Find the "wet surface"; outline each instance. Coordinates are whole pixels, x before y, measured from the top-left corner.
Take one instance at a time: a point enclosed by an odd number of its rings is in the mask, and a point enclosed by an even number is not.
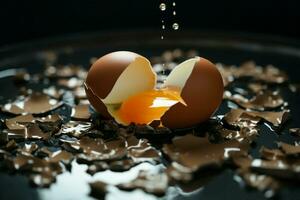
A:
[[[167,199],[264,199],[268,198],[295,199],[300,195],[297,187],[300,178],[299,122],[299,99],[298,80],[294,75],[297,70],[295,66],[300,64],[300,58],[284,55],[273,57],[266,53],[258,53],[248,50],[223,49],[189,45],[188,49],[177,49],[169,46],[170,51],[165,51],[152,45],[143,47],[132,46],[132,49],[150,58],[161,82],[177,63],[196,55],[206,57],[222,63],[217,65],[222,74],[226,89],[222,105],[213,118],[207,122],[185,130],[171,130],[167,128],[133,125],[126,127],[121,126],[112,121],[104,120],[88,106],[82,84],[93,57],[103,55],[104,51],[113,50],[113,45],[108,49],[91,46],[75,48],[77,44],[67,51],[40,51],[29,60],[21,59],[18,65],[23,69],[14,71],[7,76],[1,71],[1,119],[0,148],[1,186],[1,199],[28,199],[91,199],[95,198],[118,199],[156,199],[162,196]],[[237,64],[251,59],[258,63],[246,62],[238,67],[224,64]],[[20,193],[12,194],[6,187],[13,187]],[[3,70],[14,67],[13,62],[9,65],[3,65]]]

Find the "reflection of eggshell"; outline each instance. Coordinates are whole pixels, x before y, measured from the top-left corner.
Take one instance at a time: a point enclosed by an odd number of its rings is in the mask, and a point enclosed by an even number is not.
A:
[[[112,116],[120,123],[127,125],[118,115],[117,112],[123,102],[138,94],[148,91],[154,91],[156,82],[156,75],[152,69],[149,61],[145,58],[137,54],[130,52],[115,52],[104,56],[95,62],[92,66],[88,74],[85,85],[87,96],[93,107],[102,115],[108,118]],[[203,58],[197,57],[188,60],[180,64],[174,68],[167,78],[163,86],[165,88],[175,88],[179,89],[181,97],[186,104],[179,102],[172,106],[162,115],[161,120],[162,124],[171,128],[180,128],[189,127],[206,120],[212,115],[221,103],[223,95],[223,83],[221,75],[215,66],[209,61]],[[138,114],[143,115],[143,113]]]

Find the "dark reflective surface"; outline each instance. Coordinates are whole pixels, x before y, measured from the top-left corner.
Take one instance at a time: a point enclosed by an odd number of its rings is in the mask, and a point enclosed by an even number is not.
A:
[[[297,42],[291,41],[241,35],[227,35],[208,33],[199,33],[195,32],[170,35],[168,39],[163,41],[159,40],[159,33],[138,32],[118,33],[105,33],[54,39],[18,46],[4,50],[0,58],[0,70],[22,67],[27,68],[29,72],[40,72],[46,57],[57,54],[57,63],[62,64],[74,63],[81,64],[86,68],[90,66],[89,61],[91,57],[99,57],[106,53],[117,50],[129,50],[137,52],[147,57],[160,55],[165,50],[179,48],[185,50],[194,49],[198,51],[200,55],[213,61],[236,65],[248,60],[254,60],[260,65],[272,64],[287,72],[291,82],[299,82],[300,62],[300,49]],[[130,181],[136,176],[139,169],[158,170],[164,166],[153,166],[147,163],[138,166],[127,172],[119,173],[107,171],[98,173],[92,177],[85,172],[86,166],[73,162],[71,173],[67,172],[57,177],[57,182],[48,189],[39,189],[31,188],[23,177],[13,175],[1,174],[0,181],[0,199],[92,199],[88,196],[89,190],[88,182],[98,179],[113,184]],[[239,184],[233,172],[228,169],[213,176],[206,177],[198,182],[193,182],[189,185],[170,187],[164,199],[203,199],[207,200],[216,199],[265,199],[264,194],[255,190],[247,190]],[[289,103],[292,117],[281,134],[277,135],[266,126],[261,124],[261,134],[256,141],[257,145],[251,152],[254,157],[258,157],[258,151],[262,145],[269,147],[275,147],[275,140],[290,142],[300,139],[291,136],[288,132],[288,127],[299,127],[300,103],[299,93],[291,93],[287,86],[283,96]],[[146,194],[139,190],[132,192],[123,192],[111,186],[107,199],[156,199],[155,196]],[[16,91],[15,87],[9,78],[0,78],[0,100],[2,104],[5,98],[14,98]],[[296,184],[295,187],[283,188],[279,195],[279,199],[299,199],[300,192]],[[225,102],[216,114],[223,114],[229,110]]]

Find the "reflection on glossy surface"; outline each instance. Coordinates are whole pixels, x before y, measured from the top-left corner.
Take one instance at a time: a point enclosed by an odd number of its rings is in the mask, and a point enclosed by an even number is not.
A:
[[[165,168],[163,165],[154,165],[147,163],[143,163],[132,168],[126,172],[114,172],[107,170],[106,171],[97,173],[93,176],[86,173],[87,165],[77,163],[73,160],[72,167],[72,172],[66,172],[62,174],[57,177],[57,182],[48,189],[38,189],[38,194],[42,200],[62,199],[94,199],[89,196],[90,190],[88,183],[99,180],[109,184],[108,189],[109,193],[105,196],[107,200],[120,200],[118,199],[138,200],[142,199],[149,200],[159,199],[153,195],[146,193],[139,189],[135,190],[131,192],[122,191],[113,185],[129,182],[137,177],[140,170],[146,170],[152,173],[157,173]],[[190,183],[186,184],[182,184],[175,186],[169,187],[165,198],[169,200],[184,199],[192,199],[198,195],[203,189],[203,185],[212,179],[215,176],[211,174],[212,175],[207,176],[203,176],[204,179],[200,177],[196,180]]]
[[[87,62],[91,56],[97,56],[116,49],[124,49],[135,50],[145,55],[149,55],[157,54],[167,48],[174,48],[183,47],[194,48],[201,52],[202,56],[209,57],[216,61],[220,61],[230,64],[237,64],[250,58],[256,60],[262,65],[270,63],[277,65],[289,73],[291,81],[298,81],[299,70],[298,66],[300,65],[299,50],[285,44],[279,47],[271,46],[275,43],[260,44],[254,40],[244,40],[230,35],[229,40],[214,39],[212,35],[202,37],[201,34],[195,32],[191,35],[180,33],[180,38],[165,44],[165,46],[159,45],[151,40],[144,40],[150,36],[144,33],[141,38],[137,36],[124,42],[115,43],[105,42],[101,38],[108,38],[102,36],[84,37],[80,39],[81,45],[85,44],[83,49],[78,42],[68,45],[78,49],[72,54],[59,53],[59,63],[79,63],[88,66]],[[38,189],[41,199],[93,199],[88,197],[89,189],[88,182],[96,180],[100,180],[115,184],[116,180],[110,174],[116,174],[124,181],[130,181],[129,178],[121,176],[121,174],[108,171],[98,173],[93,177],[85,173],[87,166],[73,163],[72,173],[67,172],[64,174],[57,176],[57,183],[52,185],[50,189]],[[264,199],[263,194],[256,191],[249,191],[239,187],[238,183],[234,182],[232,173],[227,171],[218,176],[205,185],[205,187],[184,192],[178,187],[170,187],[165,199],[203,199],[207,200],[212,199]],[[259,149],[262,144],[270,148],[276,146],[273,140],[278,139],[290,143],[296,140],[290,134],[284,134],[278,135],[274,133],[263,124],[260,128],[262,134],[256,141],[258,146],[250,152],[256,158],[259,154]],[[26,55],[26,60],[18,60],[7,57],[5,62],[1,60],[0,65],[5,67],[10,66],[31,66],[30,71],[36,71],[41,66],[36,62],[41,58],[36,58],[32,52],[27,52],[23,51]],[[107,199],[124,199],[125,197],[133,199],[156,199],[154,196],[146,194],[139,190],[132,193],[122,192],[114,187],[109,187],[110,192],[107,196]],[[287,94],[286,99],[290,104],[293,116],[299,116],[299,95],[294,95]],[[2,93],[8,94],[10,99],[15,97],[15,87],[11,84],[0,84]],[[299,196],[299,189],[293,190],[286,190],[280,195],[281,199],[291,199]],[[0,199],[5,192],[7,193],[14,188],[3,179],[1,178],[1,184],[6,186],[1,188]],[[299,124],[299,117],[295,117],[291,122],[291,127],[297,127]],[[14,190],[20,193],[27,185],[21,184]],[[224,114],[229,109],[223,108],[216,114]],[[136,170],[137,167],[133,169],[127,175],[134,178],[131,172]],[[11,180],[18,182],[15,176],[10,176]],[[146,164],[151,169],[156,168],[149,164]],[[68,44],[74,42],[74,40],[68,40]],[[38,47],[39,45],[30,44],[33,46]],[[64,41],[59,45],[65,45]],[[0,83],[5,83],[1,79]],[[134,175],[137,175],[138,169]],[[30,189],[34,192],[36,189]]]
[[[155,171],[160,168],[155,166],[148,163],[143,163],[133,168],[126,172],[113,172],[108,170],[103,172],[100,172],[92,176],[86,173],[87,166],[82,164],[78,164],[74,161],[72,164],[72,172],[66,172],[61,175],[57,176],[57,182],[48,189],[39,189],[38,192],[42,200],[65,199],[94,199],[88,196],[90,189],[88,183],[94,181],[100,180],[106,183],[114,185],[127,182],[136,178],[140,170],[146,170]],[[129,200],[138,199],[157,199],[152,195],[148,195],[140,190],[133,192],[124,192],[119,190],[113,186],[108,187],[109,193],[106,198],[111,200],[118,199],[131,199]]]

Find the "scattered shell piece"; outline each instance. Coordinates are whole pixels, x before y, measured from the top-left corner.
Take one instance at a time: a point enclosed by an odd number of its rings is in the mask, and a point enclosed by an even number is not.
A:
[[[73,119],[80,120],[89,120],[91,116],[91,113],[89,111],[89,105],[76,105],[76,106],[72,108],[72,111],[71,116]]]
[[[59,101],[51,98],[47,95],[39,93],[34,93],[24,98],[20,97],[15,101],[14,102],[5,104],[2,108],[2,111],[18,115],[21,114],[41,114],[46,113],[59,107],[63,104]]]

